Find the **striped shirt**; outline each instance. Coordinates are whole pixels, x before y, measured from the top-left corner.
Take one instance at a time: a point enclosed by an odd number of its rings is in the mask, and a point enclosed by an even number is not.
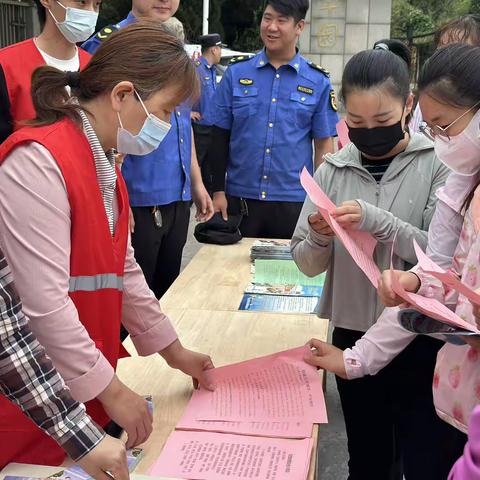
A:
[[[115,156],[113,150],[105,153],[99,141],[97,136],[88,119],[86,114],[81,109],[79,112],[81,116],[84,130],[93,153],[95,164],[98,183],[102,196],[111,234],[113,237],[114,231],[114,222],[113,203],[116,186],[117,177],[115,167]]]
[[[394,160],[395,156],[379,160],[374,160],[368,159],[362,155],[362,164],[365,169],[370,173],[377,183],[379,183],[383,177],[383,176],[392,162]]]
[[[26,415],[48,434],[57,441],[73,460],[78,461],[96,446],[106,434],[86,415],[85,407],[74,400],[64,382],[29,327],[27,317],[23,314],[21,301],[15,287],[12,275],[3,252],[0,249],[0,391],[11,401],[19,406]]]

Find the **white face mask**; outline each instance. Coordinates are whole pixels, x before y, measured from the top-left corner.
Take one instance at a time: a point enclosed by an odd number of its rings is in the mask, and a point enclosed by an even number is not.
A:
[[[146,155],[157,149],[160,144],[169,132],[171,125],[148,112],[143,102],[135,90],[135,94],[139,100],[147,116],[147,117],[139,133],[134,135],[124,128],[119,113],[117,112],[120,125],[117,135],[117,149],[119,153],[134,155]]]
[[[435,136],[434,141],[435,152],[440,161],[450,168],[455,173],[466,176],[472,176],[480,171],[480,110],[478,110],[468,125],[462,132],[455,136],[450,137],[450,139],[440,135]]]
[[[89,38],[94,33],[98,17],[98,12],[74,8],[70,7],[66,7],[57,0],[57,3],[66,10],[65,20],[59,23],[51,11],[52,10],[48,10],[55,22],[57,27],[67,40],[72,43],[76,43],[83,42]]]

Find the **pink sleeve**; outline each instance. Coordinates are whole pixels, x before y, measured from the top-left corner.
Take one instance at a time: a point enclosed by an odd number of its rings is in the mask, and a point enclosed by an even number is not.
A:
[[[472,480],[480,478],[480,406],[477,406],[473,412],[470,419],[468,441],[465,447],[463,455],[455,464],[452,469],[448,478],[448,480]]]
[[[345,367],[348,379],[353,379],[362,377],[368,375],[374,375],[387,365],[402,351],[403,351],[417,335],[402,328],[398,321],[397,316],[400,309],[397,307],[392,308],[386,308],[382,313],[375,324],[359,339],[351,349],[346,349],[343,354]]]
[[[114,374],[112,367],[97,348],[78,318],[78,313],[68,294],[70,255],[70,208],[64,181],[58,166],[48,151],[39,144],[32,143],[17,148],[7,157],[0,169],[0,242],[13,272],[18,290],[22,299],[25,313],[29,317],[32,330],[71,390],[73,397],[81,403],[94,398],[108,386]]]
[[[129,238],[125,266],[122,323],[129,332],[136,349],[140,355],[145,356],[161,351],[177,339],[176,333],[168,317],[161,312],[159,301],[155,297],[153,293],[149,288],[142,272],[134,257],[134,252]]]

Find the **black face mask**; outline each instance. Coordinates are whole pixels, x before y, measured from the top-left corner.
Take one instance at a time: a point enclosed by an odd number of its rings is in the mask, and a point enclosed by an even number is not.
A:
[[[393,125],[383,127],[365,128],[355,128],[348,126],[349,136],[352,143],[364,154],[373,157],[380,157],[384,156],[394,148],[404,137],[404,132],[400,121]]]

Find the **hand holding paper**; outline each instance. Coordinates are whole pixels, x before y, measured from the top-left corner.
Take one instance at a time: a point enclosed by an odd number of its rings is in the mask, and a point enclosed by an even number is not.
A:
[[[443,283],[443,284],[460,293],[475,304],[480,305],[480,295],[463,283],[451,272],[447,272],[439,266],[425,254],[414,239],[414,247],[418,262],[418,264],[424,272],[436,278]]]
[[[444,322],[455,327],[467,330],[476,333],[480,333],[476,327],[462,319],[446,306],[437,300],[406,291],[400,283],[394,272],[391,264],[391,274],[392,288],[395,292],[398,295],[414,308],[428,316]]]
[[[343,228],[338,223],[332,215],[336,208],[334,204],[322,190],[305,168],[304,168],[301,174],[301,183],[311,200],[318,208],[323,217],[350,254],[355,262],[367,276],[376,289],[377,288],[380,272],[373,259],[373,253],[377,242],[375,238],[367,232],[359,231],[347,231]]]

